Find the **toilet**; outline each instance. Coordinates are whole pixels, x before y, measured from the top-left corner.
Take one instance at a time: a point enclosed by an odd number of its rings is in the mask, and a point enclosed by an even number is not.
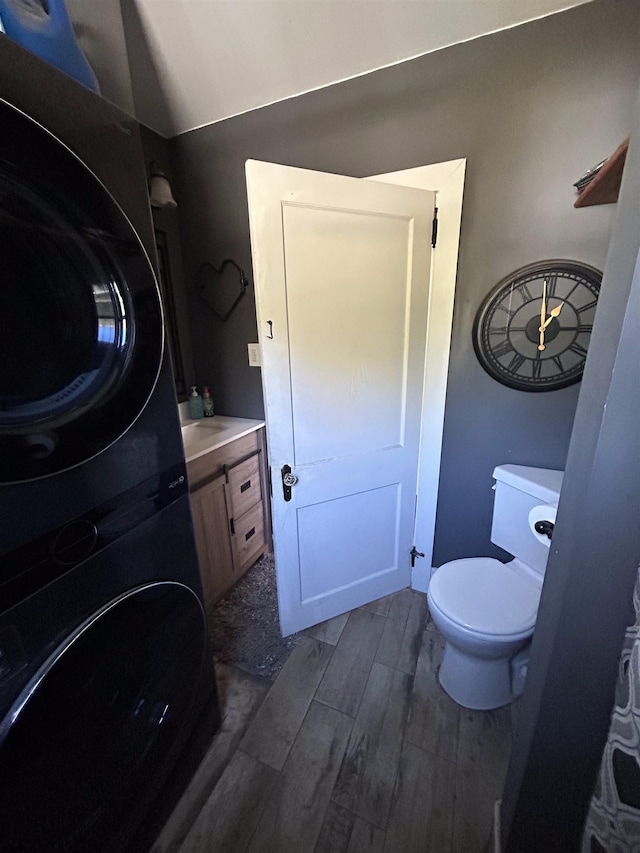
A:
[[[428,587],[428,602],[433,621],[446,640],[444,656],[439,672],[440,685],[459,704],[470,709],[487,710],[510,704],[522,691],[527,668],[529,642],[534,630],[550,542],[548,535],[536,531],[535,522],[554,522],[563,476],[562,471],[514,465],[501,465],[494,469],[495,490],[491,541],[514,556],[507,564],[486,556],[451,561],[435,570]]]

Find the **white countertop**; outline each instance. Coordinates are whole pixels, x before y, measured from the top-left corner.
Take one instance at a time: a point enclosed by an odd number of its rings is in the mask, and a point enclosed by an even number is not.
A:
[[[207,453],[259,429],[265,425],[265,421],[215,415],[217,416],[197,419],[182,418],[181,425],[186,461],[190,462]]]

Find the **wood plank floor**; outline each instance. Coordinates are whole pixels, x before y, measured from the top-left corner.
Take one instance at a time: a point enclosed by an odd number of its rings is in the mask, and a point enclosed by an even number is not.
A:
[[[444,643],[427,614],[426,595],[405,590],[307,630],[271,688],[228,666],[220,669],[223,725],[190,785],[153,848],[153,853],[199,853],[206,851],[290,853],[485,853],[490,836],[494,802],[500,798],[509,755],[511,723],[509,709],[478,713],[458,707],[441,689],[437,679]]]

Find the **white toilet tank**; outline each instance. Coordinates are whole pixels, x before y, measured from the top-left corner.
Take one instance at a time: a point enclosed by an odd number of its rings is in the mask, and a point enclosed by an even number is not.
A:
[[[529,513],[535,507],[542,504],[558,505],[563,476],[563,471],[545,469],[507,464],[496,467],[492,475],[496,479],[491,541],[541,574],[544,572],[550,549],[543,544],[535,534],[529,522]]]

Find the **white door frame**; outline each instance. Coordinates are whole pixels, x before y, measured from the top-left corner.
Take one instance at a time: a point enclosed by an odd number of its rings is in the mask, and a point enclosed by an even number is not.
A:
[[[433,568],[433,551],[446,393],[460,233],[466,160],[463,158],[382,175],[372,176],[368,179],[436,191],[439,210],[439,224],[437,246],[432,255],[432,270],[427,332],[421,443],[417,492],[415,547],[426,556],[417,560],[412,575],[412,588],[426,592]]]

